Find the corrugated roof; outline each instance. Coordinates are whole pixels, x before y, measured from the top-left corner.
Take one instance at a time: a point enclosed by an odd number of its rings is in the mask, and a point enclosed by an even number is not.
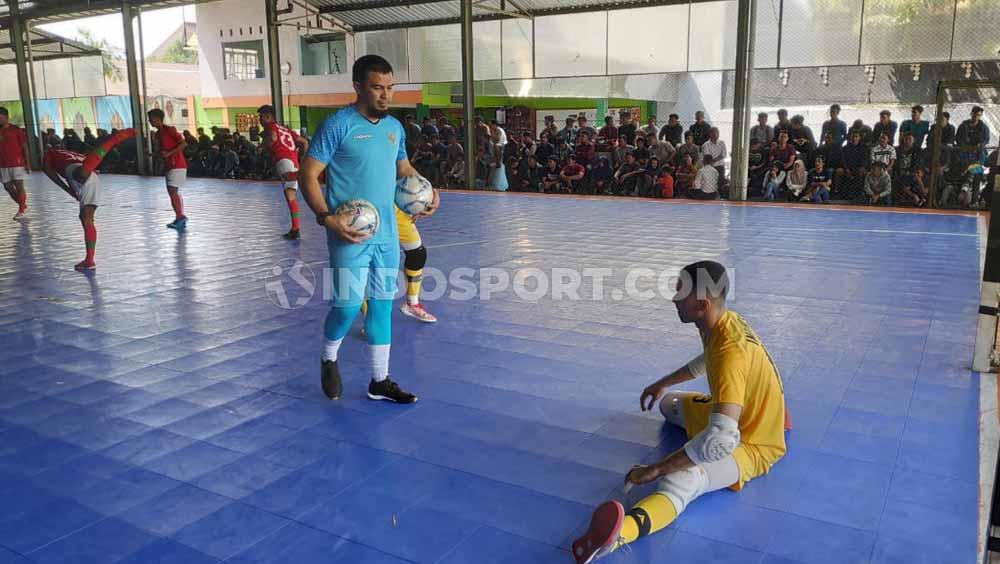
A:
[[[30,33],[32,56],[35,61],[39,61],[74,57],[91,56],[101,56],[101,51],[57,35],[33,28]],[[0,64],[10,64],[16,62],[9,29],[0,29]]]
[[[461,0],[306,0],[320,11],[338,20],[356,32],[455,23],[459,22],[461,11]],[[476,0],[474,4],[473,16],[475,20],[483,20],[546,15],[682,3],[688,0]]]
[[[122,0],[32,0],[28,1],[20,0],[19,4],[22,15],[37,24],[55,22],[122,12]],[[187,5],[212,0],[129,0],[132,5],[146,9],[155,9]],[[5,2],[0,1],[0,25],[9,16],[10,10]]]

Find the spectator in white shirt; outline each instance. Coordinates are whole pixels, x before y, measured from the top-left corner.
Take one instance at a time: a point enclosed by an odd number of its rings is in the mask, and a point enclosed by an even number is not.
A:
[[[707,153],[703,158],[704,165],[699,170],[696,175],[692,189],[689,192],[689,197],[701,200],[713,200],[719,198],[718,187],[718,172],[714,166],[714,158]]]
[[[659,129],[657,125],[657,119],[655,115],[649,115],[647,125],[640,128],[640,132],[644,137],[648,137],[649,135],[653,135],[654,137],[659,133]]]
[[[724,141],[719,140],[719,129],[713,126],[709,131],[709,140],[704,143],[701,148],[702,155],[711,156],[714,168],[718,171],[718,187],[721,188],[725,181],[725,165],[724,161],[727,155],[727,149]]]
[[[879,162],[884,165],[884,170],[892,170],[894,166],[896,158],[896,153],[895,149],[889,142],[889,136],[884,133],[880,135],[878,144],[871,149],[871,163]]]

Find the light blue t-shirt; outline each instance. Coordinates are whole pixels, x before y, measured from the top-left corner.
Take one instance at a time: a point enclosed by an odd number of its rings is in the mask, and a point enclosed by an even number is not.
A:
[[[378,244],[399,245],[394,206],[397,161],[406,159],[404,128],[398,120],[388,115],[374,123],[363,117],[352,104],[327,118],[319,127],[311,141],[307,155],[313,159],[326,164],[326,200],[332,212],[344,201],[358,198],[371,202],[379,212],[381,220],[380,229],[366,244]],[[329,244],[349,244],[330,232],[328,239]]]

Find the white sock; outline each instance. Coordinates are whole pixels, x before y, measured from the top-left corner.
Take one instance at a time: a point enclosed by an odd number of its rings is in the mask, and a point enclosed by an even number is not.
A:
[[[384,380],[388,377],[390,347],[389,343],[384,345],[369,345],[373,374],[373,380],[380,382]]]
[[[415,305],[419,304],[419,296],[413,296],[407,295],[406,297],[408,305]]]
[[[343,339],[343,338],[332,341],[324,338],[322,358],[324,360],[336,361],[338,357],[338,352]]]

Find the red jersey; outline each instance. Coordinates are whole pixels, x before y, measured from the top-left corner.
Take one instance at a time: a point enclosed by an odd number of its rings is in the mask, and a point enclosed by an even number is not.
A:
[[[9,124],[5,127],[0,128],[0,168],[5,168],[22,167],[26,166],[26,156],[23,150],[23,146],[27,144],[27,136],[23,129],[12,124]]]
[[[301,137],[292,130],[275,122],[273,122],[265,126],[265,130],[271,140],[270,149],[273,161],[277,162],[283,159],[289,159],[297,168],[299,164],[298,151],[295,141]]]
[[[45,152],[43,159],[43,164],[50,167],[63,176],[67,178],[66,169],[70,164],[82,164],[85,159],[85,155],[71,151],[60,149],[51,149]]]
[[[181,134],[174,127],[165,125],[158,129],[155,135],[159,143],[161,152],[171,151],[180,145],[184,140]],[[182,150],[165,159],[165,170],[182,169],[187,169],[187,164]]]

